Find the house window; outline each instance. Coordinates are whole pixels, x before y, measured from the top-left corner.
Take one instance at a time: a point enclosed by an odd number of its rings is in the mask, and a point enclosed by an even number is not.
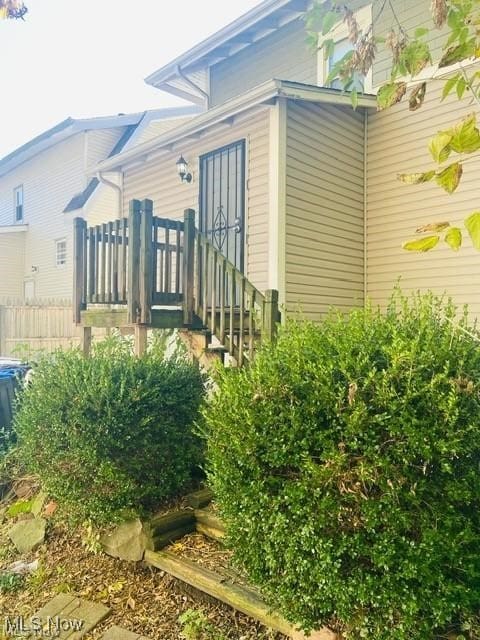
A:
[[[339,78],[335,78],[327,84],[327,80],[330,73],[335,64],[342,60],[347,53],[353,49],[353,45],[348,38],[348,28],[346,24],[341,21],[328,35],[319,37],[318,79],[318,85],[343,90],[343,82]],[[354,75],[353,84],[348,90],[356,89],[360,92],[372,92],[372,70],[370,70],[366,78],[359,74]],[[368,29],[372,22],[372,6],[369,5],[356,12],[355,16],[361,30],[365,33]],[[328,56],[325,55],[325,50],[322,45],[325,40],[334,40],[333,52]]]
[[[65,267],[67,260],[67,244],[66,239],[60,239],[55,242],[56,266],[59,267]]]
[[[24,205],[23,188],[22,184],[14,189],[14,218],[15,222],[22,222],[24,217]]]

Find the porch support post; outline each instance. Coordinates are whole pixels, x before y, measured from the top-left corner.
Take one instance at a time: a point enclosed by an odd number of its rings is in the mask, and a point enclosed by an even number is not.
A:
[[[84,289],[85,275],[85,252],[87,222],[82,218],[78,217],[74,219],[74,232],[73,237],[74,251],[73,272],[74,270],[73,281],[73,322],[78,326],[81,322],[81,311],[85,308],[86,292]]]
[[[135,356],[140,357],[144,355],[147,349],[148,327],[145,325],[140,324],[136,324],[135,327],[134,344],[135,342]]]
[[[154,277],[153,270],[153,251],[157,249],[153,245],[152,231],[153,229],[153,204],[152,200],[146,199],[141,202],[140,249],[140,273],[139,271],[140,283],[139,297],[140,303],[140,324],[151,325],[151,312],[153,296]]]
[[[81,347],[84,357],[88,358],[91,352],[92,336],[92,326],[83,326],[81,329],[81,336],[80,340],[81,344]]]
[[[265,293],[265,299],[263,315],[263,326],[262,339],[272,340],[275,338],[277,331],[277,324],[279,320],[279,292],[276,290],[267,290]]]
[[[183,308],[184,317],[183,319],[184,325],[188,326],[193,323],[194,305],[194,290],[195,268],[195,211],[192,209],[186,209],[184,212],[184,229],[183,252],[183,297],[184,295]],[[196,274],[198,279],[199,274]]]
[[[128,324],[135,324],[139,322],[141,305],[140,300],[140,258],[141,240],[140,236],[141,218],[141,202],[138,200],[131,200],[129,206],[128,229],[128,279],[127,302]]]

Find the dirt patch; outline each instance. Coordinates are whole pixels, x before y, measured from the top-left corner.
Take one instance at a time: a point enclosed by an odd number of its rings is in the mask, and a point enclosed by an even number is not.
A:
[[[26,563],[39,559],[39,569],[27,577],[17,591],[0,594],[0,621],[5,616],[31,616],[58,593],[74,593],[85,599],[103,603],[112,610],[109,618],[87,636],[87,640],[99,639],[107,628],[115,624],[155,640],[180,640],[182,627],[178,621],[179,616],[189,609],[201,610],[210,623],[230,640],[281,639],[281,634],[270,634],[256,622],[211,599],[196,592],[164,573],[150,568],[142,563],[131,563],[111,558],[101,553],[95,554],[87,547],[84,533],[68,531],[64,526],[50,520],[45,543],[34,552],[21,555],[16,552],[8,537],[8,531],[14,521],[7,519],[0,526],[0,570],[4,572],[11,563],[20,559]],[[172,545],[169,549],[193,560],[212,570],[225,572],[229,570],[230,553],[218,544],[193,534]],[[168,506],[175,508],[182,504],[177,502]]]

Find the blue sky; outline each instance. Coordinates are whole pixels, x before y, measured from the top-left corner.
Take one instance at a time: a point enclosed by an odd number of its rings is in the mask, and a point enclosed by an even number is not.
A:
[[[148,74],[260,3],[259,0],[97,0],[25,0],[29,10],[25,21],[0,21],[0,157],[67,117],[86,117],[135,111],[186,103],[146,85],[143,80]]]

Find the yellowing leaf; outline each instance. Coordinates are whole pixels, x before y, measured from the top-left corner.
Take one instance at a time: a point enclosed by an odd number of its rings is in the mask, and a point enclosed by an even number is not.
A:
[[[122,591],[125,585],[125,582],[121,580],[118,580],[107,587],[109,593],[112,594]]]
[[[450,156],[451,150],[449,145],[453,135],[452,133],[445,131],[444,132],[440,132],[430,140],[429,145],[429,150],[434,160],[439,163],[443,162]]]
[[[452,194],[457,188],[460,182],[461,177],[463,173],[463,166],[459,163],[454,163],[436,175],[436,180],[437,184],[443,188],[447,193]]]
[[[451,227],[448,231],[445,236],[445,241],[454,251],[458,251],[462,244],[462,234],[460,229],[456,227]]]
[[[453,135],[450,142],[450,146],[452,150],[458,153],[472,153],[478,151],[480,148],[480,132],[476,125],[476,115],[473,113],[460,121],[452,130]]]
[[[423,173],[405,174],[399,174],[398,179],[406,184],[419,184],[427,182],[431,180],[435,177],[436,173],[434,170],[427,172]]]
[[[442,222],[438,223],[430,223],[426,225],[420,227],[416,229],[417,234],[418,233],[431,232],[438,232],[442,231],[446,229],[450,226],[450,222]]]
[[[15,517],[18,515],[26,513],[30,513],[32,508],[33,500],[22,499],[12,504],[7,510],[5,514],[9,517]]]
[[[412,240],[406,242],[402,245],[405,250],[409,251],[422,252],[426,252],[436,247],[440,239],[440,236],[429,236],[424,238]]]
[[[475,55],[475,40],[473,39],[471,40],[459,45],[450,47],[444,54],[441,59],[439,63],[439,68],[442,68],[464,60],[465,59]]]
[[[407,90],[407,84],[404,82],[394,82],[383,85],[379,90],[377,96],[378,111],[388,108],[401,101]]]
[[[424,82],[414,87],[410,95],[409,100],[409,107],[410,111],[415,111],[419,109],[423,105],[426,93],[427,88],[427,84],[428,83]]]
[[[472,240],[472,242],[475,248],[480,251],[480,212],[477,211],[471,214],[465,221],[465,225],[467,229]]]

